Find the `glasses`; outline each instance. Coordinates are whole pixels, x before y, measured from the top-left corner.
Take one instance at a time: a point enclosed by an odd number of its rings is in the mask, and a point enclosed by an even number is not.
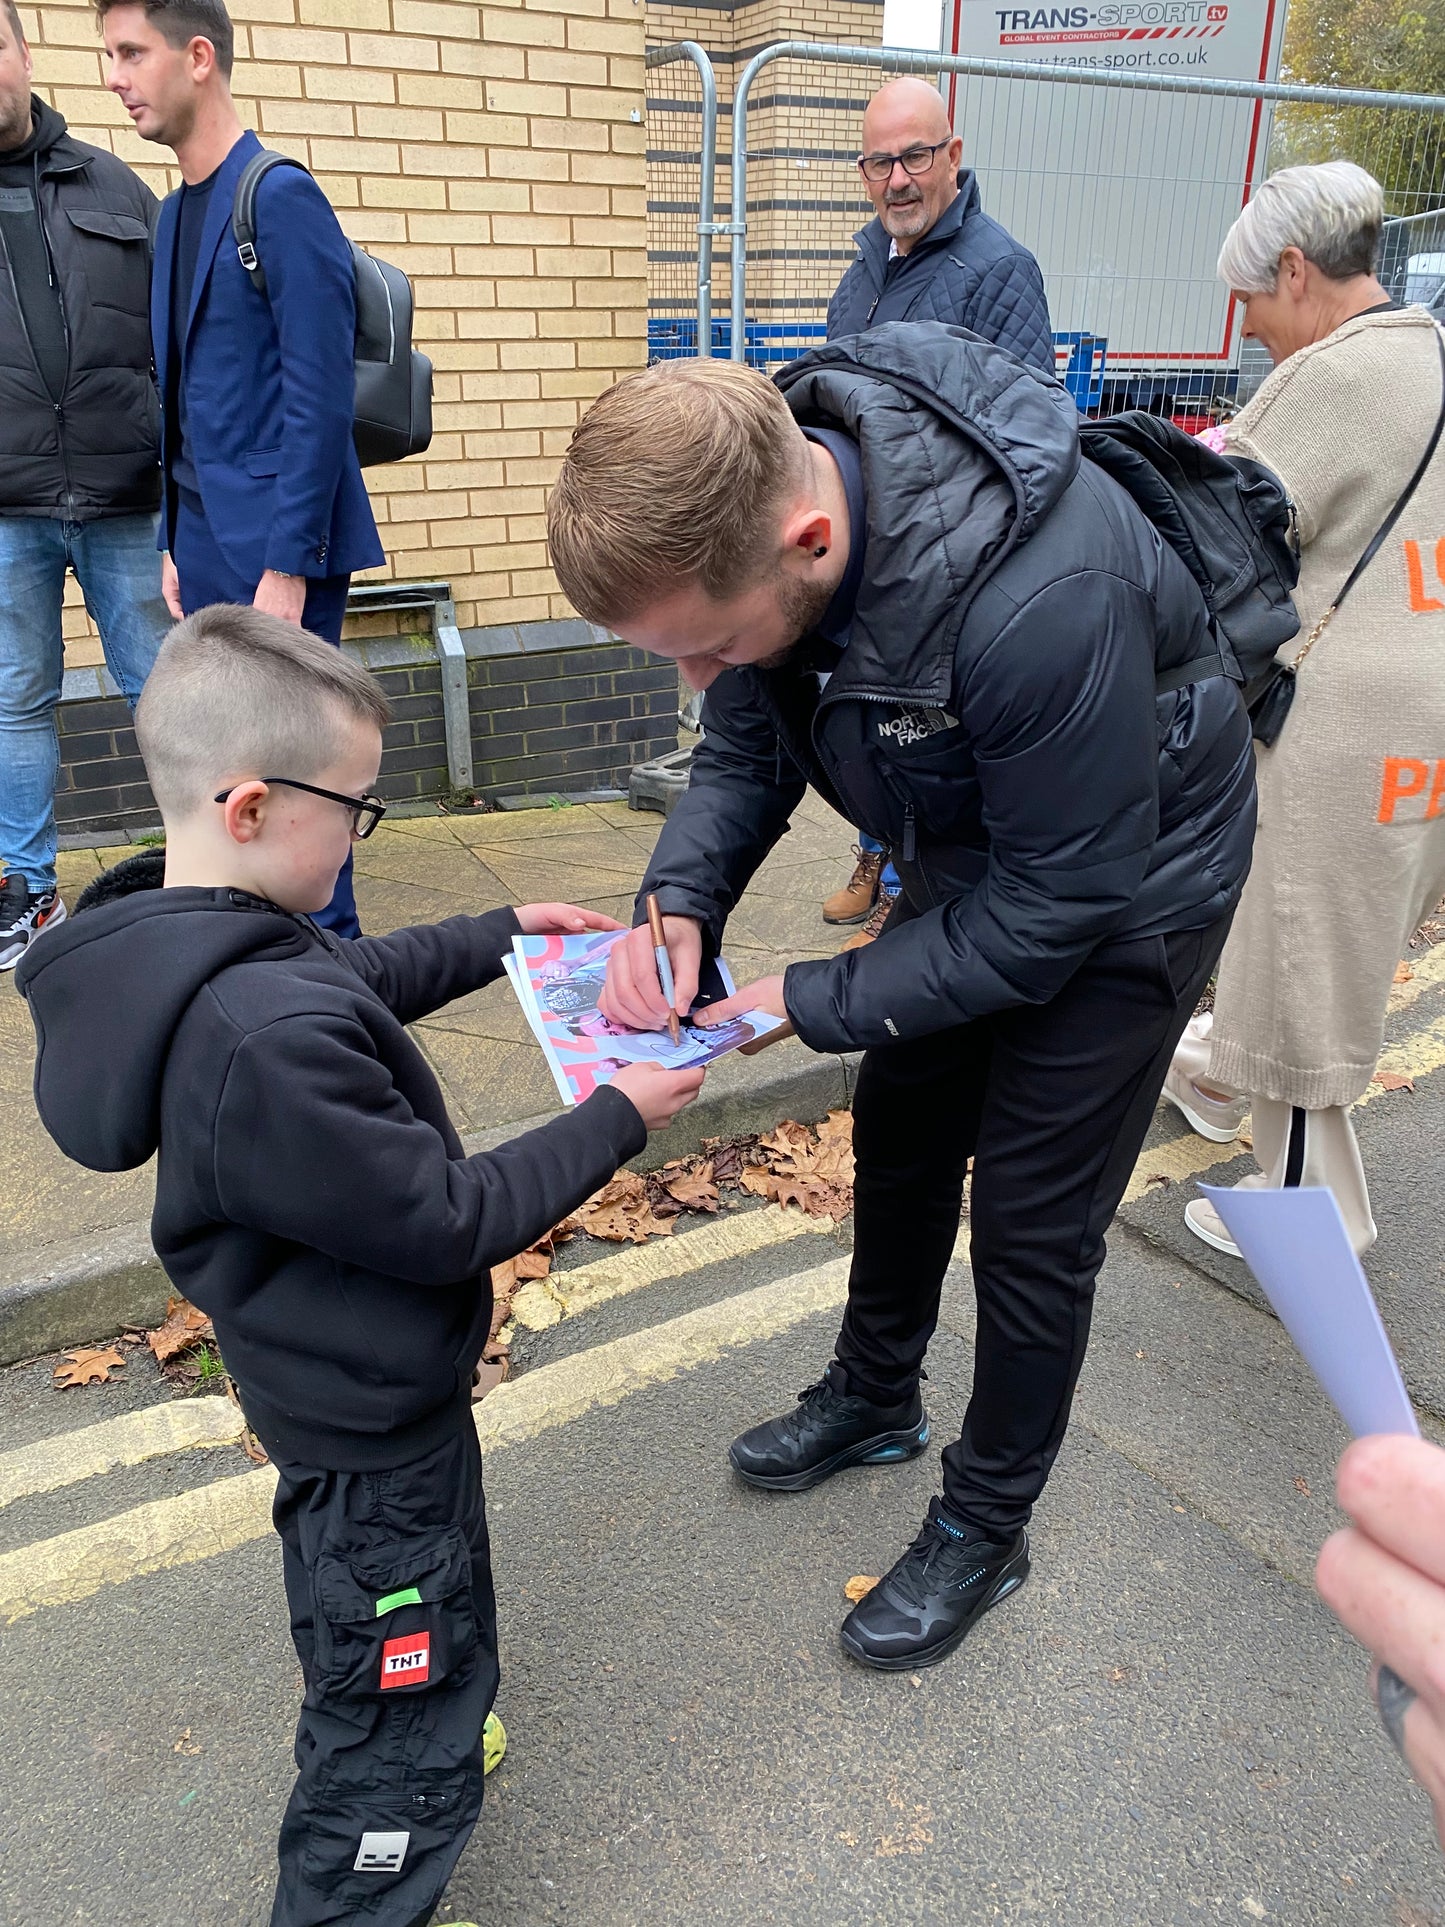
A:
[[[916,144],[900,154],[876,154],[860,156],[857,163],[865,178],[876,183],[886,182],[891,176],[895,165],[901,164],[909,176],[919,176],[930,170],[940,149],[948,146],[954,137],[950,136],[932,145]]]
[[[304,782],[276,776],[259,779],[269,786],[286,786],[343,805],[352,815],[352,835],[357,840],[365,840],[371,835],[386,813],[387,805],[380,799],[370,794],[355,798]],[[224,804],[239,784],[214,796],[215,803]]]

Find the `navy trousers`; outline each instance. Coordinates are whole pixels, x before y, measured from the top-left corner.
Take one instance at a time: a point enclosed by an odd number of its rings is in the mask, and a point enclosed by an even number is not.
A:
[[[251,604],[257,585],[236,571],[220,551],[205,520],[187,496],[182,493],[178,506],[172,556],[179,574],[182,605],[186,615],[217,602]],[[349,587],[349,574],[308,580],[301,626],[334,646],[339,646]],[[352,857],[348,854],[330,903],[314,920],[344,939],[361,935],[354,898]]]

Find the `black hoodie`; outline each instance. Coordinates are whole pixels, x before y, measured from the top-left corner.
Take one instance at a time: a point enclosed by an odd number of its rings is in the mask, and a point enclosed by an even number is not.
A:
[[[491,1316],[490,1267],[529,1245],[643,1148],[647,1134],[631,1101],[606,1086],[577,1108],[490,1153],[465,1157],[435,1077],[404,1025],[498,977],[518,924],[510,909],[345,943],[262,900],[229,889],[141,889],[84,911],[27,952],[15,978],[37,1029],[36,1102],[45,1126],[68,1156],[95,1170],[133,1169],[158,1152],[152,1240],[175,1288],[209,1314],[252,1427],[274,1456],[339,1472],[401,1466],[440,1443],[464,1413]]]

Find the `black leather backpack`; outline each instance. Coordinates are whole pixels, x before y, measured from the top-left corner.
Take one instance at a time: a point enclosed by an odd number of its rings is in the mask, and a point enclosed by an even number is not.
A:
[[[1300,572],[1292,506],[1281,482],[1268,468],[1247,458],[1221,455],[1159,416],[1136,410],[1080,425],[1080,451],[1121,485],[1189,569],[1204,595],[1225,672],[1249,688],[1269,672],[1277,650],[1298,632],[1300,622],[1291,597]],[[1207,670],[1200,661],[1163,673],[1158,683],[1161,694],[1197,678]]]
[[[361,467],[390,463],[424,451],[432,438],[432,363],[412,346],[413,295],[405,273],[350,242],[355,280],[355,408],[353,440]],[[232,226],[239,259],[259,294],[266,295],[266,279],[257,251],[254,218],[256,190],[261,178],[278,165],[306,170],[300,162],[273,150],[264,150],[248,161],[236,185],[232,213]]]

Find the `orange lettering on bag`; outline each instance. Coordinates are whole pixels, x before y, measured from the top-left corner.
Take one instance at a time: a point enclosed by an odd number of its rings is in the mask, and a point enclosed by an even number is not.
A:
[[[1436,760],[1433,780],[1429,798],[1424,814],[1424,820],[1430,820],[1440,815],[1445,798],[1445,759]]]
[[[1377,821],[1388,824],[1393,821],[1398,800],[1421,794],[1425,788],[1429,767],[1423,759],[1388,757],[1384,761],[1384,773],[1382,791]]]
[[[1445,602],[1425,594],[1423,566],[1419,544],[1411,539],[1404,542],[1409,592],[1409,604],[1412,612],[1419,613],[1433,612],[1445,609]],[[1437,546],[1437,565],[1441,558],[1441,550],[1445,548],[1445,542]]]

